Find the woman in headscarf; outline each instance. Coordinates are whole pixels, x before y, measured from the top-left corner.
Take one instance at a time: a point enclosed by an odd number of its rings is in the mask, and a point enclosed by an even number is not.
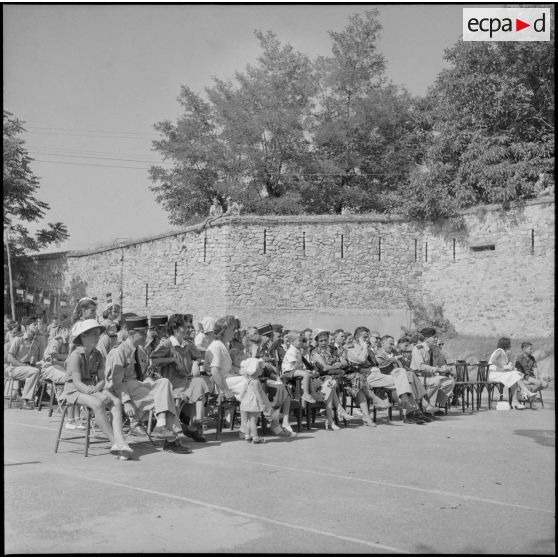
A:
[[[197,348],[201,351],[205,351],[210,345],[214,338],[214,334],[215,318],[209,317],[204,317],[201,322],[201,330],[197,333],[195,337],[194,342]]]

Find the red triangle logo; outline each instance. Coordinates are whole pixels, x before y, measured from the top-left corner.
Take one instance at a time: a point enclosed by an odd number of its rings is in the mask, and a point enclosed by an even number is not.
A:
[[[516,18],[516,32],[524,29],[531,26],[527,23],[521,20]]]

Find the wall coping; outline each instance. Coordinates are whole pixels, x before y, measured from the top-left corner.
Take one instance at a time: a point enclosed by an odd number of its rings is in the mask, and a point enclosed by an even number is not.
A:
[[[25,257],[34,260],[43,260],[56,259],[64,256],[68,258],[81,257],[117,250],[166,238],[179,236],[191,232],[201,233],[213,228],[219,228],[230,225],[277,224],[342,224],[408,222],[420,223],[421,221],[408,218],[398,214],[371,214],[335,215],[331,214],[313,215],[261,215],[247,214],[239,216],[230,216],[221,218],[214,222],[209,223],[204,229],[200,229],[200,224],[193,225],[162,233],[134,239],[119,243],[103,244],[89,249],[70,251],[64,251],[31,255]],[[555,204],[555,196],[516,202],[512,202],[506,211],[526,206],[550,204]],[[488,212],[496,210],[502,210],[502,204],[491,204],[474,206],[460,211],[458,215],[468,215],[475,214],[481,211]]]

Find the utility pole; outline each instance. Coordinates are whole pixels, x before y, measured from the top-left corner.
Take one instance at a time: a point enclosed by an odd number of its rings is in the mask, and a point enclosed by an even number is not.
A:
[[[4,227],[4,241],[6,246],[8,266],[10,295],[11,305],[12,320],[16,321],[15,320],[16,316],[15,311],[15,307],[13,291],[13,283],[12,272],[10,251],[9,244],[9,227]]]

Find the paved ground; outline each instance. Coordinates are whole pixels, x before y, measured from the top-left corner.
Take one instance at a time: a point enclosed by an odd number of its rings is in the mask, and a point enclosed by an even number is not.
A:
[[[555,419],[553,395],[546,396],[545,409],[503,412],[481,411],[472,415],[455,409],[442,421],[425,425],[386,424],[383,413],[376,429],[353,425],[341,432],[325,432],[321,426],[287,441],[269,438],[269,443],[257,446],[238,440],[236,433],[225,432],[222,441],[191,445],[195,451],[190,456],[162,453],[145,443],[136,445],[136,461],[120,462],[108,453],[106,443],[97,444],[87,459],[76,445],[63,444],[59,454],[52,453],[59,419],[42,412],[13,409],[4,411],[5,487],[5,553],[280,553],[299,553],[544,554],[555,554]]]

